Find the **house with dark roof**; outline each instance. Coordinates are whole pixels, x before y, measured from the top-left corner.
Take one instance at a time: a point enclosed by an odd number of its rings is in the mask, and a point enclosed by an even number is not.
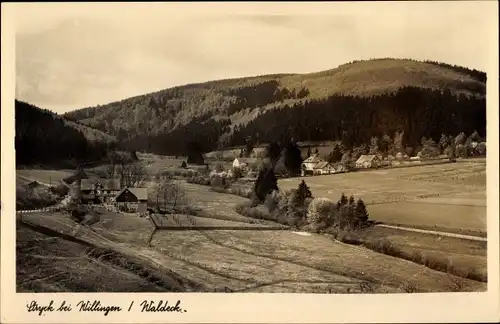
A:
[[[120,190],[120,181],[117,179],[81,179],[80,184],[80,189],[81,197],[83,202],[104,203],[113,203]]]
[[[376,155],[361,155],[355,163],[356,164],[356,168],[376,168],[381,166],[381,159]]]
[[[147,212],[148,191],[147,188],[127,187],[119,192],[115,199],[118,209],[128,212],[136,212],[142,214]]]

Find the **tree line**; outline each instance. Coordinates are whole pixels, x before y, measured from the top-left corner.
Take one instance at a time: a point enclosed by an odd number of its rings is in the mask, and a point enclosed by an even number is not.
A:
[[[375,96],[367,98],[337,95],[333,95],[326,99],[309,100],[280,108],[266,111],[245,125],[235,127],[229,141],[229,146],[245,145],[249,136],[257,144],[283,140],[283,138],[293,138],[299,141],[341,141],[349,150],[357,145],[368,144],[372,136],[381,137],[398,132],[405,132],[404,145],[418,146],[423,136],[438,141],[442,133],[455,134],[462,132],[470,134],[475,131],[484,137],[486,129],[486,104],[484,98],[470,97],[463,95],[455,96],[449,91],[432,90],[413,87],[404,87],[395,93]]]

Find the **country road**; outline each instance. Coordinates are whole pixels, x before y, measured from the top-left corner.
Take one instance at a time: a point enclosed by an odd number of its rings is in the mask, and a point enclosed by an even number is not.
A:
[[[395,229],[400,230],[416,232],[435,235],[443,236],[452,237],[470,240],[481,241],[487,241],[487,238],[476,236],[475,236],[460,234],[445,232],[435,231],[420,229],[412,228],[397,226],[381,224],[377,224],[376,226]]]

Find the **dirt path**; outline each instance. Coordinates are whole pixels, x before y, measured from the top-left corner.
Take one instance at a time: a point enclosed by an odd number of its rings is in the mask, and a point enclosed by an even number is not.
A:
[[[481,241],[487,241],[487,238],[476,236],[467,235],[444,232],[427,230],[412,228],[397,226],[381,224],[376,225],[376,226],[389,228],[408,231],[416,232],[435,235],[443,236],[452,237],[470,240]]]

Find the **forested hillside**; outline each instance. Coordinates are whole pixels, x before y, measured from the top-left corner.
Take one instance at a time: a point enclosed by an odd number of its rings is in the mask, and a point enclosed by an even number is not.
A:
[[[47,110],[42,109],[24,102],[15,100],[15,133],[16,165],[51,165],[64,166],[86,161],[99,161],[104,159],[109,149],[116,145],[115,138],[98,130],[69,121]]]
[[[181,86],[104,105],[70,112],[65,117],[102,130],[117,137],[128,149],[142,150],[165,154],[185,154],[189,144],[195,142],[205,151],[231,146],[242,145],[250,138],[255,144],[268,142],[288,136],[300,141],[342,140],[347,146],[368,142],[372,136],[405,132],[405,145],[418,145],[422,137],[431,137],[438,140],[441,133],[456,134],[463,132],[469,134],[475,130],[484,137],[486,125],[486,107],[485,102],[486,76],[483,72],[436,62],[423,62],[399,59],[377,59],[365,61],[356,61],[331,70],[308,74],[285,74],[216,81]]]

